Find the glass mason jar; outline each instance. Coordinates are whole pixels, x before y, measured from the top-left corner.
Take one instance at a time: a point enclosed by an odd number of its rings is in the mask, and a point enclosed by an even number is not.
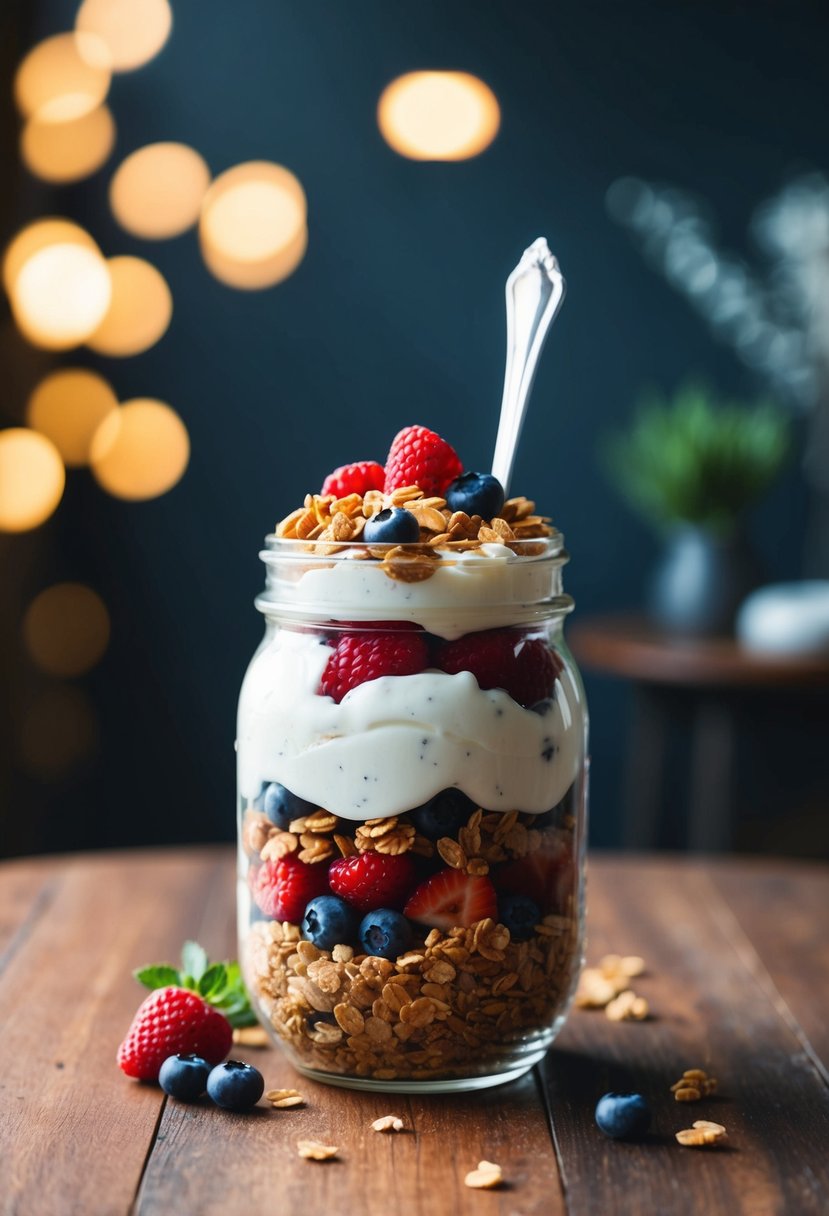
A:
[[[268,537],[266,591],[256,600],[267,627],[243,682],[238,718],[240,960],[257,1015],[300,1071],[320,1081],[363,1089],[411,1092],[479,1088],[515,1079],[542,1058],[566,1017],[581,966],[583,935],[587,717],[581,681],[561,632],[573,601],[562,592],[563,538],[558,533],[542,541],[486,545],[438,559],[422,545],[405,545],[389,551],[358,544],[312,543]]]

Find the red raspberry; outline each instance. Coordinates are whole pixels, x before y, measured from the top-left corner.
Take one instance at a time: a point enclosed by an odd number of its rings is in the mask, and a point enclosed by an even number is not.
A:
[[[195,1053],[211,1064],[219,1064],[227,1055],[232,1045],[232,1031],[229,1021],[220,1011],[212,1007],[194,992],[173,986],[158,989],[150,993],[138,1009],[128,1032],[117,1053],[117,1063],[125,1074],[142,1080],[157,1081],[160,1066],[170,1055]]]
[[[334,495],[339,498],[355,493],[363,496],[368,490],[383,490],[385,475],[385,471],[379,463],[372,461],[362,461],[339,467],[326,477],[321,490],[321,495]]]
[[[326,869],[322,864],[309,865],[290,854],[277,861],[266,860],[251,876],[251,890],[257,906],[270,918],[297,924],[301,922],[308,902],[315,897],[329,892]]]
[[[401,911],[416,884],[417,874],[415,863],[408,854],[390,855],[367,852],[354,856],[341,858],[333,862],[329,868],[329,884],[333,892],[364,914],[382,907]]]
[[[450,674],[468,671],[474,675],[481,689],[503,689],[522,706],[529,706],[551,696],[557,675],[563,666],[541,638],[529,638],[519,631],[506,629],[486,631],[466,635],[458,640],[443,643],[438,649],[435,660],[436,667]]]
[[[452,481],[463,471],[461,461],[451,446],[434,432],[422,426],[409,426],[400,431],[393,441],[386,461],[384,490],[387,494],[398,487],[417,485],[426,496],[441,495]]]
[[[338,704],[350,690],[365,682],[384,676],[417,674],[426,668],[428,660],[428,646],[423,632],[365,633],[359,634],[344,634],[339,639],[321,678],[319,694],[331,696]]]

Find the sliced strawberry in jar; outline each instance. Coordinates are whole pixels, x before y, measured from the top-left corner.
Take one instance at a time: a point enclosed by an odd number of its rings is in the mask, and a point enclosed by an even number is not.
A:
[[[486,876],[469,876],[460,871],[448,868],[438,872],[419,885],[405,905],[404,913],[408,918],[446,932],[457,927],[468,927],[485,918],[497,919],[497,899],[495,888]]]
[[[562,668],[561,661],[542,638],[529,636],[518,629],[483,631],[469,634],[438,646],[435,657],[435,666],[450,674],[468,671],[474,675],[481,690],[502,689],[521,705],[527,708],[552,696],[556,679]]]
[[[571,840],[568,834],[556,831],[546,831],[540,849],[522,858],[513,860],[497,866],[492,870],[492,879],[499,894],[525,895],[538,904],[544,914],[565,911],[570,896],[574,888],[574,859]]]

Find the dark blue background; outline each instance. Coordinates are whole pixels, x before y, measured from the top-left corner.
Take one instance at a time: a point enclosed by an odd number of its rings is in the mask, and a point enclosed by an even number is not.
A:
[[[503,372],[503,282],[523,249],[536,235],[546,234],[569,281],[568,297],[543,361],[513,480],[564,529],[573,558],[566,580],[582,615],[637,605],[657,543],[606,486],[595,459],[598,437],[628,416],[643,384],[674,386],[695,372],[728,391],[750,396],[758,388],[728,350],[714,346],[706,331],[605,215],[604,194],[615,177],[629,173],[682,185],[710,199],[725,243],[747,253],[745,231],[752,208],[800,168],[827,167],[826,6],[793,0],[777,3],[456,0],[449,2],[172,0],[176,22],[167,48],[144,69],[115,78],[109,99],[119,128],[116,154],[98,174],[77,186],[55,191],[6,166],[17,187],[14,223],[60,210],[86,223],[106,254],[135,253],[156,263],[171,285],[176,308],[170,330],[154,349],[126,361],[73,356],[110,376],[121,400],[142,394],[166,399],[185,419],[192,441],[191,467],[173,492],[146,504],[123,504],[103,494],[84,471],[70,473],[64,504],[44,529],[4,542],[5,560],[14,563],[18,613],[40,588],[63,577],[90,581],[112,611],[113,640],[103,663],[85,680],[100,715],[98,759],[67,781],[46,786],[6,770],[13,804],[30,808],[12,834],[12,850],[230,836],[233,823],[235,698],[262,626],[250,602],[262,579],[256,554],[263,534],[335,465],[352,458],[383,458],[391,436],[410,421],[435,427],[457,447],[468,467],[489,467]],[[121,231],[107,210],[107,182],[120,158],[148,142],[171,139],[191,143],[216,173],[246,159],[270,158],[294,170],[309,195],[308,255],[294,276],[273,290],[246,294],[221,286],[204,268],[193,231],[171,242],[142,242]],[[503,127],[492,149],[468,163],[427,165],[399,158],[382,141],[374,119],[378,95],[392,77],[417,68],[459,68],[481,75],[502,102]],[[626,705],[624,689],[592,679],[594,840],[616,841]],[[797,574],[806,502],[794,467],[754,521],[771,574]],[[8,21],[20,54],[38,38],[71,26],[76,5],[57,0],[33,0]],[[24,355],[11,353],[17,372],[4,421],[20,416],[28,388]],[[22,696],[32,676],[19,656],[10,683]]]

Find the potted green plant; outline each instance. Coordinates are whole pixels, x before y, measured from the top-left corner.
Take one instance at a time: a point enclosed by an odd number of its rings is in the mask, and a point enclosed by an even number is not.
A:
[[[679,390],[670,401],[653,393],[641,402],[629,430],[608,436],[602,453],[610,477],[628,503],[666,538],[663,554],[649,587],[648,608],[654,622],[673,631],[695,634],[713,634],[730,630],[740,601],[758,581],[758,571],[746,543],[743,525],[746,509],[763,494],[780,471],[789,449],[789,427],[785,415],[769,401],[750,406],[719,400],[704,386],[690,385]]]

